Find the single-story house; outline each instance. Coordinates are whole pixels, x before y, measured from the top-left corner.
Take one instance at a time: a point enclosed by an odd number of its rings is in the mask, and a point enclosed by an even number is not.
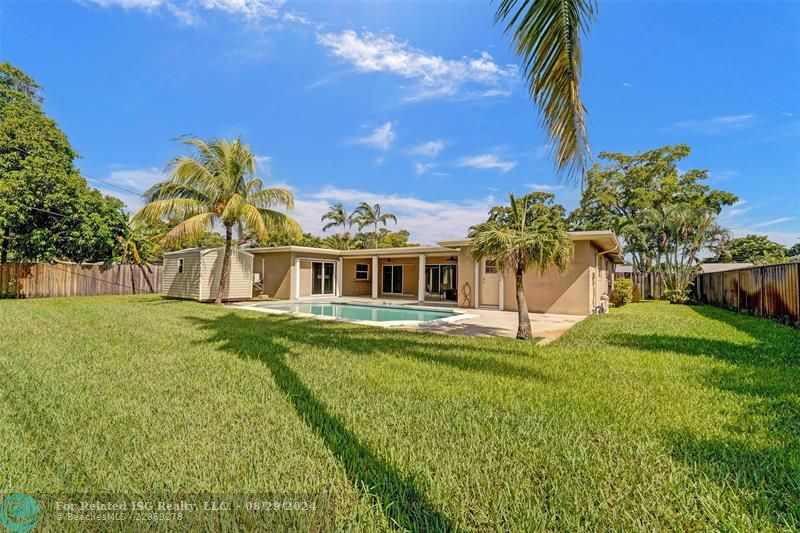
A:
[[[240,259],[239,263],[244,270],[252,263],[250,296],[264,296],[277,299],[294,300],[339,297],[362,297],[374,299],[401,298],[423,302],[449,302],[463,308],[489,307],[504,310],[516,310],[514,273],[501,271],[490,261],[475,261],[469,250],[470,240],[440,241],[436,246],[351,250],[336,250],[296,246],[238,249],[239,257],[252,256],[252,261]],[[524,279],[528,311],[567,314],[590,314],[600,303],[600,295],[609,292],[613,281],[614,265],[622,262],[621,247],[612,231],[579,231],[569,233],[575,247],[572,266],[563,274],[554,269],[542,275],[531,269]],[[175,261],[186,258],[181,251],[165,255],[164,291],[167,295],[204,300],[213,299],[213,287],[220,275],[211,276],[211,270],[204,270],[199,277],[177,276]],[[243,272],[229,298],[245,298],[247,286],[240,286],[245,276]],[[214,263],[210,258],[203,262],[207,269]]]

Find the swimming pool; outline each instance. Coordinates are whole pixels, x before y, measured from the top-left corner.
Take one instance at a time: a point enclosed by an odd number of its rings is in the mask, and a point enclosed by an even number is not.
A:
[[[464,314],[445,309],[435,309],[339,302],[302,302],[272,303],[258,303],[252,306],[260,310],[277,312],[305,314],[323,317],[359,322],[396,323],[427,322],[438,320],[452,321],[467,317]]]

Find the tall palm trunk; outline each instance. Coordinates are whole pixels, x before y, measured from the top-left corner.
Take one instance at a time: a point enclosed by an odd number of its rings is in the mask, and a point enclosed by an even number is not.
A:
[[[154,287],[153,286],[146,271],[144,266],[142,264],[138,264],[137,266],[142,273],[144,279],[148,286],[150,290],[150,293],[155,293]],[[148,265],[147,270],[151,272],[153,272],[152,271]]]
[[[229,282],[230,272],[230,256],[232,245],[232,226],[226,224],[225,246],[222,267],[218,289],[218,291],[215,302],[217,305],[222,304],[224,295]]]
[[[136,292],[136,285],[134,268],[134,264],[130,262],[129,267],[129,269],[131,277],[131,280],[132,292],[135,296]]]
[[[523,282],[524,268],[518,267],[516,271],[515,279],[516,285],[516,298],[518,314],[518,330],[516,336],[517,339],[528,340],[532,339],[532,333],[530,320],[528,312],[528,308],[524,291]]]

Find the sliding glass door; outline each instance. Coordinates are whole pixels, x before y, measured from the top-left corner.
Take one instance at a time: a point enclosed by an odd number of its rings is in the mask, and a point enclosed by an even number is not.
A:
[[[316,262],[316,261],[312,263],[312,280],[311,295],[334,295],[334,262]]]
[[[457,297],[456,269],[456,265],[448,264],[436,264],[432,265],[426,265],[426,299],[456,301]]]
[[[382,292],[389,294],[403,294],[403,269],[402,265],[384,265],[382,272]]]

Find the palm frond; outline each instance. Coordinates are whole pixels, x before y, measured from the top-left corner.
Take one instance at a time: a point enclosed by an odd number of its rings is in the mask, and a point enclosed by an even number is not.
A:
[[[290,189],[278,187],[270,187],[253,193],[249,196],[248,200],[254,205],[259,208],[284,207],[289,210],[294,209],[294,196]]]
[[[587,33],[589,23],[595,19],[596,5],[595,0],[502,0],[495,14],[495,23],[505,22],[505,33],[512,33],[515,54],[520,58],[531,96],[540,111],[544,128],[555,146],[555,162],[559,171],[570,176],[583,175],[591,157],[586,129],[585,108],[580,97],[580,81],[582,73],[581,35]]]
[[[145,205],[133,218],[133,222],[144,222],[155,223],[161,221],[165,218],[186,218],[198,215],[207,211],[207,207],[201,202],[194,199],[184,198],[166,198],[152,201]]]
[[[190,217],[177,225],[165,234],[161,240],[162,244],[167,245],[179,245],[185,241],[197,239],[205,233],[213,228],[213,222],[215,215],[207,212]]]

